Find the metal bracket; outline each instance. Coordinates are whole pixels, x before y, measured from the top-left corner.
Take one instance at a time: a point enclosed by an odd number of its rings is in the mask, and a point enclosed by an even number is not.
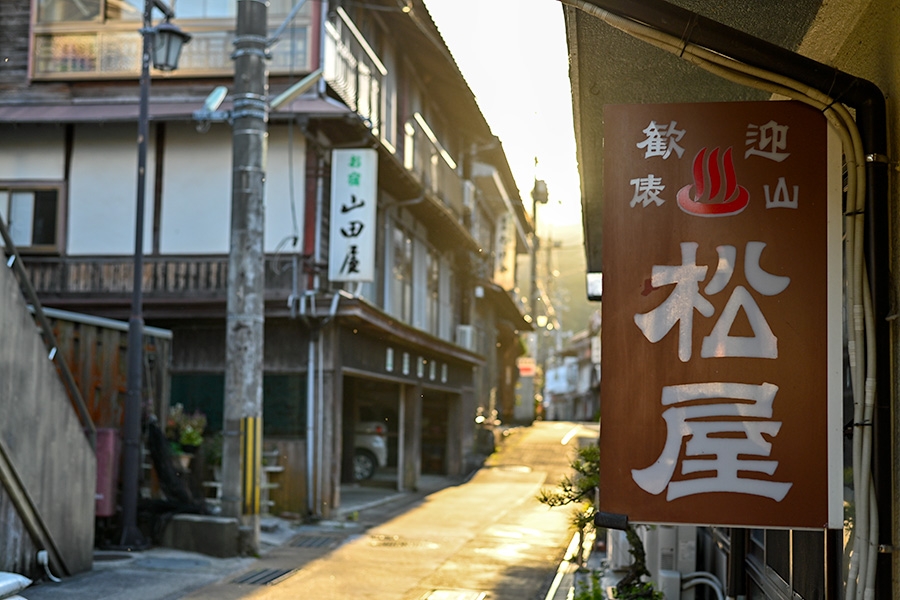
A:
[[[603,527],[608,529],[625,530],[628,528],[628,516],[621,514],[601,512],[598,511],[594,517],[594,524],[598,527]]]

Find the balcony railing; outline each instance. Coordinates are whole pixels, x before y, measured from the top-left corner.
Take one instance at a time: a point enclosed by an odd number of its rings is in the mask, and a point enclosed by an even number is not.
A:
[[[462,223],[464,212],[464,182],[456,170],[457,164],[439,142],[435,134],[421,115],[417,113],[405,126],[404,153],[404,166],[414,174],[426,190],[439,198]]]
[[[140,71],[141,37],[134,24],[130,26],[119,24],[101,25],[89,23],[75,26],[36,25],[33,42],[33,59],[34,77],[41,79],[71,79],[105,77],[136,77]],[[235,33],[233,20],[193,21],[181,19],[178,24],[193,35],[191,42],[184,47],[178,70],[167,76],[180,78],[213,75],[232,75],[235,67],[231,56]],[[271,49],[270,74],[312,71],[308,46],[312,26],[308,17],[301,16]],[[269,30],[276,29],[274,23]]]
[[[28,257],[22,260],[33,287],[39,294],[84,295],[104,294],[129,296],[133,282],[133,260],[132,256],[108,257],[85,256],[81,257]],[[227,291],[227,276],[228,256],[148,256],[144,257],[142,289],[147,297],[157,295],[204,299],[225,299]],[[291,292],[292,273],[286,268],[291,262],[282,256],[266,258],[266,292],[287,294]]]
[[[335,11],[337,18],[333,21],[326,21],[325,26],[324,77],[346,104],[369,122],[374,133],[379,134],[382,123],[382,94],[384,78],[387,74],[387,69],[344,10],[338,6]]]

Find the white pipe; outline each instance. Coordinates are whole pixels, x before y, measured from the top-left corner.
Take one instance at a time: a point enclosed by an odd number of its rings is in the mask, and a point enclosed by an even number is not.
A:
[[[869,500],[870,523],[868,557],[864,580],[865,584],[863,590],[862,596],[864,600],[873,600],[875,593],[875,577],[878,555],[877,541],[879,522],[877,507],[877,497],[875,492],[874,483],[870,483]]]
[[[698,577],[703,577],[708,578],[714,580],[718,584],[720,588],[724,587],[717,575],[711,572],[707,571],[694,571],[682,575],[682,579],[690,579]]]
[[[719,600],[725,600],[723,591],[721,589],[717,580],[710,579],[705,577],[699,577],[682,583],[681,589],[686,590],[692,587],[703,584],[707,585],[713,589],[718,599]]]
[[[314,466],[315,432],[314,428],[315,420],[315,406],[314,402],[315,386],[314,374],[315,364],[315,343],[311,328],[308,343],[307,378],[306,409],[306,482],[307,510],[310,515],[317,516],[318,512],[314,497]],[[305,306],[309,296],[304,295],[301,299],[301,306]]]
[[[323,362],[323,333],[321,327],[318,334],[317,345],[318,357],[317,374],[318,382],[316,394],[317,447],[317,455],[316,459],[317,463],[317,515],[324,503],[324,492],[325,470],[324,458],[325,454],[324,449],[324,385]]]
[[[397,460],[398,464],[397,473],[397,487],[398,491],[405,491],[405,443],[406,437],[405,433],[406,421],[406,384],[400,384],[399,389],[398,442],[398,456]]]
[[[845,598],[868,598],[868,591],[874,589],[874,563],[878,553],[872,541],[877,534],[876,498],[870,491],[870,477],[872,412],[869,398],[874,398],[875,380],[875,360],[874,327],[864,262],[862,209],[866,186],[864,158],[861,141],[856,125],[846,108],[825,94],[780,75],[749,66],[616,15],[580,0],[561,0],[563,4],[573,6],[600,19],[632,36],[684,57],[694,64],[725,78],[805,102],[824,112],[841,137],[848,169],[847,214],[845,230],[845,247],[848,286],[847,297],[848,314],[852,320],[848,338],[854,405],[853,469],[854,483],[854,500],[857,518],[852,531],[854,542]]]

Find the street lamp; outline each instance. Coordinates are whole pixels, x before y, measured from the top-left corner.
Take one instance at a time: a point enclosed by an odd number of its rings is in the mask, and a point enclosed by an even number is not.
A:
[[[190,41],[191,36],[169,22],[168,16],[166,20],[158,25],[154,30],[153,53],[153,64],[156,69],[163,71],[172,71],[178,69],[178,62],[183,45]]]
[[[162,0],[145,0],[142,33],[142,53],[138,129],[138,154],[135,239],[132,305],[129,323],[127,361],[127,392],[124,410],[124,430],[122,504],[122,533],[120,546],[132,548],[145,546],[146,542],[137,525],[138,484],[140,467],[142,399],[143,335],[144,325],[142,303],[143,240],[150,77],[151,54],[154,65],[158,70],[171,71],[176,68],[182,46],[192,37],[168,22],[175,14]],[[166,20],[156,28],[152,27],[152,11],[155,6],[165,15]]]

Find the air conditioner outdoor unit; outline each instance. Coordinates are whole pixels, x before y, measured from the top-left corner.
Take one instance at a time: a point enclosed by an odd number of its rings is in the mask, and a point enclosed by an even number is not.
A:
[[[629,551],[630,546],[628,542],[624,531],[613,529],[607,529],[607,557],[610,570],[615,571],[621,571],[625,570],[632,564],[634,560]]]
[[[476,350],[476,331],[473,325],[457,325],[456,332],[456,341],[457,345],[461,346],[470,351],[475,352]]]
[[[671,587],[672,572],[677,572],[683,575],[697,571],[697,528],[693,526],[656,525],[644,530],[642,536],[645,547],[647,567],[651,574],[651,578],[658,588],[665,582],[666,587]],[[680,593],[679,600],[694,600],[694,589],[690,588]],[[666,595],[667,600],[676,600]]]

